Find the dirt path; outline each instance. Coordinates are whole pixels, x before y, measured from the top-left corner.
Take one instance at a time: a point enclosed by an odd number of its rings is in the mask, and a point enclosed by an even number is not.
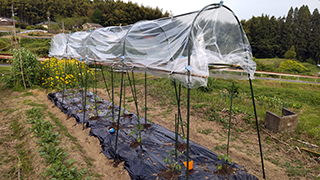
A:
[[[45,172],[44,168],[48,168],[45,164],[40,162],[44,160],[36,151],[38,148],[35,142],[36,138],[30,138],[31,134],[27,131],[28,127],[32,127],[28,124],[24,124],[25,118],[26,120],[25,111],[32,108],[32,105],[27,105],[32,103],[43,104],[47,107],[46,111],[50,112],[67,128],[70,135],[76,138],[76,143],[72,142],[66,137],[62,135],[61,144],[63,147],[68,149],[69,157],[75,159],[79,168],[85,168],[90,171],[91,171],[100,179],[109,179],[126,180],[130,179],[127,171],[123,167],[123,163],[117,167],[113,167],[113,161],[106,158],[101,152],[101,147],[98,139],[89,135],[90,128],[83,130],[81,125],[77,125],[74,118],[67,119],[67,116],[58,109],[46,96],[45,92],[38,90],[30,90],[28,96],[26,96],[22,93],[13,92],[13,93],[8,92],[4,98],[1,98],[0,108],[3,110],[0,114],[0,132],[1,130],[0,139],[3,140],[9,140],[4,137],[11,134],[10,126],[11,120],[17,118],[19,119],[19,123],[24,126],[24,130],[27,134],[21,140],[13,139],[13,141],[1,143],[0,150],[0,154],[8,154],[13,157],[18,157],[19,155],[16,151],[15,147],[20,143],[24,143],[24,148],[29,150],[31,152],[30,157],[32,164],[34,173],[28,174],[26,172],[27,179],[41,179],[40,173]],[[0,167],[0,179],[14,179],[18,173],[16,168],[15,168],[18,163],[16,159],[7,163],[2,163],[8,161],[8,158],[3,158],[2,156]],[[52,120],[48,116],[46,119]],[[15,172],[11,172],[14,168]]]

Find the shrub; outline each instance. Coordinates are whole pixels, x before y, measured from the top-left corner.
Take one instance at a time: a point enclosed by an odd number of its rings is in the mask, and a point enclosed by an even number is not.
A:
[[[314,65],[316,65],[316,61],[315,61],[311,58],[309,58],[305,61],[308,63]]]
[[[40,64],[36,55],[35,55],[31,52],[23,48],[21,48],[21,55],[23,71],[23,75],[25,82],[26,86],[29,87],[35,85],[39,85],[38,76],[39,76]],[[11,71],[9,78],[6,80],[7,86],[11,87],[16,86],[23,86],[22,74],[21,71],[19,50],[14,48],[13,52],[13,58],[12,62]]]
[[[290,46],[292,47],[285,53],[284,57],[287,59],[295,59],[296,57],[295,47],[294,46]]]
[[[26,30],[34,30],[36,28],[32,25],[30,26],[26,26]]]
[[[280,65],[281,72],[282,71],[288,73],[307,73],[311,71],[305,67],[301,64],[295,61],[291,60],[286,60],[288,61],[283,61]]]
[[[4,49],[3,48],[7,47],[7,45],[4,41],[0,40],[0,50],[2,51],[4,51],[6,50]],[[3,49],[3,50],[1,50],[2,49]]]

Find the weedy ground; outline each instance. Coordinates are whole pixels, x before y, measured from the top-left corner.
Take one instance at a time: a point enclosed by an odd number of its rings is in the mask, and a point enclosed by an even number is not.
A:
[[[48,171],[54,163],[49,163],[43,155],[39,154],[45,146],[39,145],[39,137],[29,130],[36,122],[26,121],[29,109],[38,109],[42,119],[52,123],[52,136],[59,136],[60,144],[55,146],[56,148],[60,146],[64,153],[69,153],[62,161],[67,169],[74,172],[72,167],[77,168],[76,174],[80,172],[79,177],[100,179],[116,177],[120,179],[129,179],[128,173],[122,167],[115,169],[112,165],[112,161],[105,158],[103,154],[99,153],[101,149],[98,140],[88,136],[88,130],[82,130],[82,126],[75,124],[74,118],[69,119],[46,98],[45,89],[36,89],[20,92],[9,90],[1,89],[0,106],[0,132],[0,162],[1,170],[0,174],[2,179],[10,179],[17,178],[19,170],[22,178],[34,179],[51,177]],[[267,179],[320,179],[320,172],[319,157],[311,153],[299,150],[303,147],[320,153],[320,149],[299,142],[299,140],[311,143],[320,146],[320,114],[319,110],[320,94],[320,86],[312,84],[303,84],[273,81],[254,80],[253,83],[258,117]],[[262,179],[262,174],[258,142],[251,96],[248,81],[210,79],[208,87],[191,90],[191,103],[190,136],[191,140],[196,142],[219,154],[226,154],[226,147],[230,106],[230,94],[233,82],[235,82],[231,124],[230,158],[235,162],[245,167],[248,172]],[[174,117],[177,112],[176,99],[172,81],[148,75],[148,119],[174,131]],[[299,121],[296,133],[275,134],[264,129],[263,125],[266,111],[271,111],[281,116],[281,107],[286,107],[299,114]],[[144,74],[136,74],[137,95],[138,99],[140,114],[144,114]],[[130,88],[127,80],[126,91],[126,108],[132,112],[136,112]],[[186,110],[187,90],[182,88],[181,100],[182,120],[186,121]],[[100,76],[98,85],[99,95],[109,101],[103,81]],[[116,99],[117,105],[119,100],[120,73],[115,74]],[[108,86],[111,87],[110,76],[106,73]]]

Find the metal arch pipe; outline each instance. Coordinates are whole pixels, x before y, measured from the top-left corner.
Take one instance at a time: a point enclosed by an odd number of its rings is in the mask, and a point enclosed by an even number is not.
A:
[[[188,82],[187,87],[188,85],[187,100],[187,161],[186,174],[187,180],[189,180],[189,155],[190,151],[189,144],[189,137],[190,119],[190,92],[191,88],[190,85],[191,81],[190,80],[191,76],[190,72],[190,68],[188,68]],[[206,9],[211,6],[216,6],[220,4],[211,4],[206,6],[201,10],[200,10],[193,20],[193,22],[192,22],[188,37],[188,44],[187,42],[188,50],[188,66],[190,66],[191,45],[191,34],[193,30],[195,21],[196,21],[200,14]]]

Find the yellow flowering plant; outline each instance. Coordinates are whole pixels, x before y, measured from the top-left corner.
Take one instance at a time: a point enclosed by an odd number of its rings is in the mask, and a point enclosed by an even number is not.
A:
[[[74,59],[59,59],[51,57],[50,59],[47,59],[40,64],[42,64],[41,73],[42,77],[41,78],[42,86],[52,89],[64,89],[64,87],[67,89],[82,86],[84,86],[84,84],[89,84],[93,83],[94,79],[94,72],[95,71],[90,68],[84,63]]]

